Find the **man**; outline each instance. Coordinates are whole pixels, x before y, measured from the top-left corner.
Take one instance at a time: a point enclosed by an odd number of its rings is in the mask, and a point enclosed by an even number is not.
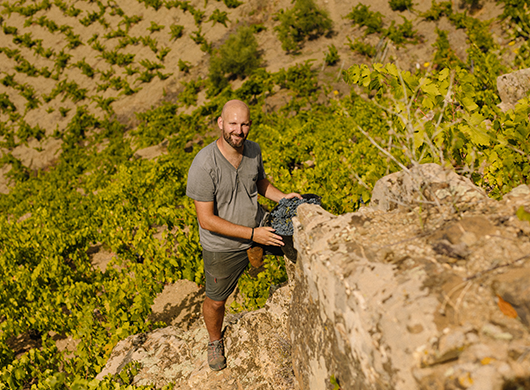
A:
[[[263,214],[257,201],[258,193],[276,202],[283,198],[302,197],[296,193],[285,194],[272,185],[265,175],[260,148],[257,143],[247,140],[251,125],[249,107],[240,100],[231,100],[225,104],[217,123],[222,132],[222,136],[199,152],[190,167],[187,185],[187,195],[194,200],[198,218],[201,243],[203,250],[206,284],[206,296],[203,306],[203,314],[210,341],[208,345],[208,362],[212,370],[220,370],[226,367],[222,334],[222,326],[225,310],[226,299],[235,289],[238,280],[248,264],[247,250],[254,242],[262,245],[279,247],[283,245],[281,236],[275,234],[272,227],[259,227]]]

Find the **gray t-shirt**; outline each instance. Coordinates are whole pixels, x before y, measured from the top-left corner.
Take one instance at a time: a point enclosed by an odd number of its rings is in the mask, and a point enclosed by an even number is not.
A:
[[[232,223],[249,227],[258,227],[263,216],[262,209],[257,202],[258,194],[257,182],[265,178],[265,175],[260,147],[256,142],[245,140],[242,162],[237,169],[223,156],[215,142],[202,149],[195,157],[189,170],[186,195],[197,201],[208,202],[214,202],[214,214]],[[251,244],[250,240],[225,236],[203,229],[199,226],[201,244],[205,250],[216,252],[230,252],[248,249]]]

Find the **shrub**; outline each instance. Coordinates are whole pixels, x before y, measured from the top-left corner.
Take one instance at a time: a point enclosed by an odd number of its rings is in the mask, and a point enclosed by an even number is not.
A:
[[[397,45],[401,45],[407,42],[417,42],[417,37],[416,35],[417,31],[413,29],[412,23],[403,16],[403,23],[399,25],[395,24],[394,20],[389,27],[385,32],[385,35]]]
[[[222,12],[217,9],[216,8],[210,17],[209,17],[208,21],[212,21],[212,25],[214,25],[217,23],[223,24],[225,28],[226,26],[227,28],[227,21],[229,21],[226,10]]]
[[[450,46],[447,36],[447,32],[443,30],[437,28],[436,30],[438,37],[435,44],[433,45],[437,50],[435,53],[433,60],[433,64],[440,70],[444,68],[449,68],[454,69],[458,66],[459,67],[464,67],[465,65],[458,57],[455,53]]]
[[[348,38],[349,43],[345,44],[350,47],[350,49],[364,56],[370,57],[374,57],[376,54],[376,48],[373,46],[367,43],[362,42],[357,39],[355,39],[355,43],[354,41],[353,43],[349,37]]]
[[[211,96],[216,94],[228,85],[228,79],[232,79],[238,77],[244,78],[250,75],[256,69],[260,66],[261,62],[260,53],[258,49],[258,43],[252,31],[252,27],[240,27],[237,32],[229,37],[226,42],[213,53],[210,60],[209,75],[210,88],[208,94]]]
[[[80,69],[83,74],[92,79],[95,73],[95,72],[91,66],[85,61],[85,58],[82,58],[84,59],[72,65]]]
[[[428,20],[435,21],[439,20],[443,16],[450,16],[452,12],[452,3],[449,1],[443,1],[439,3],[436,3],[435,0],[432,0],[431,8],[425,12],[420,14],[420,16]]]
[[[184,28],[184,27],[185,26],[172,24],[171,26],[170,24],[170,34],[172,39],[175,40],[181,37],[182,37]]]
[[[335,65],[340,59],[337,48],[333,44],[329,46],[328,47],[328,52],[325,52],[325,64],[329,66]]]
[[[180,71],[185,73],[189,73],[190,67],[191,69],[191,65],[188,61],[184,61],[181,59],[179,59],[178,63],[178,67]]]
[[[349,19],[355,24],[359,25],[359,27],[367,26],[366,34],[369,34],[382,32],[383,28],[383,23],[382,19],[383,15],[379,12],[374,12],[369,10],[370,6],[367,6],[363,4],[359,4],[355,7],[354,7],[350,13],[345,16]]]
[[[413,6],[412,0],[389,0],[389,4],[390,8],[394,11],[399,11],[412,10],[412,6]]]
[[[184,82],[180,83],[184,86],[184,90],[180,93],[178,97],[178,101],[182,103],[187,107],[197,104],[198,97],[198,93],[199,93],[204,84],[203,80],[199,79],[200,80],[193,80],[188,83]]]
[[[243,2],[236,0],[223,0],[223,3],[229,8],[236,8],[240,5],[244,3]]]
[[[332,21],[328,16],[326,12],[318,8],[312,0],[295,0],[295,4],[293,8],[286,11],[282,9],[274,15],[274,20],[281,22],[274,29],[277,33],[283,49],[287,52],[298,52],[302,47],[306,39],[310,40],[331,32],[332,28]]]
[[[159,25],[153,21],[151,21],[151,25],[146,29],[151,33],[156,32],[161,30],[166,26],[162,25]]]

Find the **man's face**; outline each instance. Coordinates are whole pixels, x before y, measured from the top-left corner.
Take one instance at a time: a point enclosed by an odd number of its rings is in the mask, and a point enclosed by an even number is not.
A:
[[[249,113],[245,106],[235,104],[226,108],[224,113],[218,120],[218,125],[223,134],[223,138],[229,145],[235,149],[239,149],[243,147],[244,142],[249,134],[251,122],[249,117]]]

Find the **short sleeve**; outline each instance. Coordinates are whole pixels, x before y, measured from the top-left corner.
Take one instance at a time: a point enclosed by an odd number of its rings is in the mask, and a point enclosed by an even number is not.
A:
[[[199,153],[195,158],[188,172],[188,175],[186,191],[187,196],[197,201],[208,202],[213,202],[215,199],[215,186],[211,175],[207,168],[205,167]]]

